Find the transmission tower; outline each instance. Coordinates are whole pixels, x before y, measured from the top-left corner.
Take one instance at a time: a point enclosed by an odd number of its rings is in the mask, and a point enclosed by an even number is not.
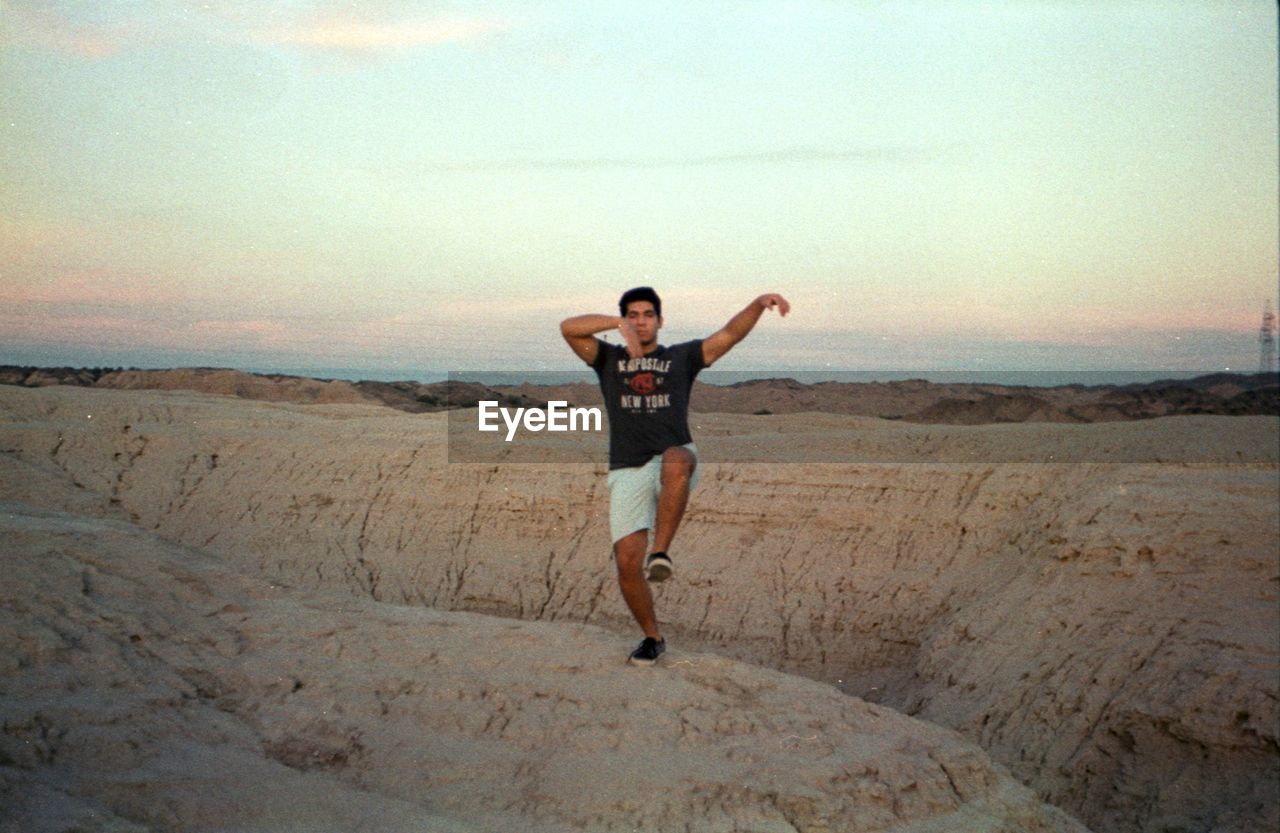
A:
[[[1260,353],[1259,373],[1274,374],[1276,370],[1276,334],[1277,326],[1276,317],[1272,309],[1271,301],[1267,299],[1265,306],[1262,322],[1259,333]]]

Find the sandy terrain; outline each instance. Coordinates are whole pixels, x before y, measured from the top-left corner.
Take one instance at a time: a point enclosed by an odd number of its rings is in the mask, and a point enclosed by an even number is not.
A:
[[[0,503],[9,579],[4,586],[5,762],[0,778],[9,829],[431,831],[700,830],[1085,831],[992,766],[983,752],[950,732],[841,694],[829,686],[697,652],[683,651],[660,673],[621,666],[618,638],[594,626],[521,622],[385,604],[335,591],[301,591],[237,573],[218,557],[168,542],[133,525]]]
[[[632,763],[673,795],[660,812],[705,816],[708,830],[1072,829],[1067,819],[1019,798],[1000,768],[1096,831],[1255,831],[1280,823],[1277,682],[1280,421],[1273,417],[1179,417],[1110,425],[913,426],[845,415],[707,415],[695,430],[707,461],[676,551],[677,578],[660,589],[659,607],[674,648],[659,697],[697,720],[697,755],[680,720],[648,715],[661,728]],[[493,750],[463,729],[440,759],[404,736],[442,710],[423,650],[399,630],[460,633],[456,646],[429,649],[450,657],[449,687],[517,686],[512,699],[464,696],[447,724],[530,712],[518,738],[580,737],[589,760],[618,763],[602,747],[653,701],[642,689],[617,691],[617,664],[635,636],[611,580],[601,465],[451,463],[444,415],[409,415],[374,406],[273,404],[191,394],[67,388],[0,388],[0,451],[15,546],[5,552],[16,568],[55,551],[68,578],[56,587],[18,569],[17,598],[39,598],[10,616],[4,640],[26,640],[4,673],[5,712],[32,716],[6,727],[3,767],[10,794],[74,795],[76,806],[167,829],[109,801],[96,772],[123,751],[88,739],[47,761],[20,745],[76,727],[121,662],[167,695],[136,694],[185,705],[147,740],[160,756],[256,755],[254,767],[288,767],[282,790],[331,791],[334,806],[385,799],[379,818],[419,812],[483,830],[518,817],[526,824],[670,828],[617,792],[565,800],[574,754],[521,781],[529,789],[490,801],[460,798],[469,777],[438,762]],[[204,593],[142,581],[124,552],[161,563],[194,558],[219,577]],[[949,742],[989,786],[932,792]],[[382,675],[403,688],[404,724],[367,704]],[[221,813],[183,795],[200,790],[170,778],[167,800],[183,818]],[[794,735],[827,744],[791,760],[760,751]],[[83,563],[123,577],[98,597],[82,592]],[[891,818],[854,784],[868,765],[887,791]],[[48,706],[32,692],[81,671],[90,676]],[[402,777],[361,761],[404,761],[418,754],[436,762]],[[317,618],[351,637],[341,663],[307,656],[336,649]],[[544,758],[531,744],[492,765],[499,774]],[[540,692],[590,703],[600,722],[578,723],[583,707],[550,707]],[[303,685],[292,698],[269,672],[292,662]],[[898,757],[858,758],[877,732]],[[172,694],[201,687],[176,666],[211,673],[208,695]],[[131,641],[126,614],[162,623]],[[355,715],[330,726],[313,713],[340,706]],[[461,610],[537,621],[516,624],[441,612]],[[158,665],[140,668],[130,652],[151,644]],[[1081,462],[1042,464],[1046,443]],[[176,638],[190,627],[211,633],[204,646]],[[485,645],[486,665],[467,668],[473,645]],[[743,804],[762,815],[733,818],[726,808]],[[985,755],[929,724],[957,730]],[[748,462],[761,452],[797,462]],[[58,641],[96,646],[84,657]],[[78,628],[52,627],[77,610]],[[123,718],[118,738],[142,725]],[[277,602],[262,582],[284,586]]]

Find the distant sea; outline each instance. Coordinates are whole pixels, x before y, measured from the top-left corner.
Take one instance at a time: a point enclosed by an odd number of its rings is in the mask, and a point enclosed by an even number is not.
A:
[[[922,380],[937,383],[960,383],[1034,387],[1125,385],[1168,380],[1182,380],[1223,372],[1210,369],[1190,370],[1076,370],[1014,371],[990,370],[873,370],[859,371],[770,369],[766,370],[705,371],[697,378],[707,384],[726,385],[761,379],[790,379],[809,385],[825,382],[859,383]],[[409,381],[426,383],[450,380],[478,382],[489,385],[518,385],[524,383],[543,385],[595,382],[594,372],[587,370],[580,371],[516,370],[418,371],[347,368],[264,368],[244,367],[247,372],[357,381]]]

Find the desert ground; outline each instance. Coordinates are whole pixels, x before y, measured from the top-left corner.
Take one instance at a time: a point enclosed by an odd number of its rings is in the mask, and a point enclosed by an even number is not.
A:
[[[602,441],[580,443],[540,436],[529,459],[504,459],[455,431],[446,413],[409,413],[369,402],[260,401],[206,392],[0,386],[0,522],[4,527],[0,620],[0,831],[498,831],[1045,831],[1253,833],[1280,825],[1280,554],[1280,419],[1273,416],[1175,415],[1133,422],[937,425],[839,413],[698,413],[693,421],[705,463],[674,553],[678,574],[656,591],[670,650],[655,670],[622,664],[638,635],[617,593],[610,561]]]

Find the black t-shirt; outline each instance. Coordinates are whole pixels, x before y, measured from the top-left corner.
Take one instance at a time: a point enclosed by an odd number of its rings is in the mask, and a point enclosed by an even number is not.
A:
[[[610,424],[609,469],[640,466],[669,448],[692,442],[687,416],[690,392],[696,375],[704,366],[701,339],[666,347],[659,345],[655,351],[639,359],[630,359],[625,348],[597,339],[598,353],[592,365],[599,379]]]

